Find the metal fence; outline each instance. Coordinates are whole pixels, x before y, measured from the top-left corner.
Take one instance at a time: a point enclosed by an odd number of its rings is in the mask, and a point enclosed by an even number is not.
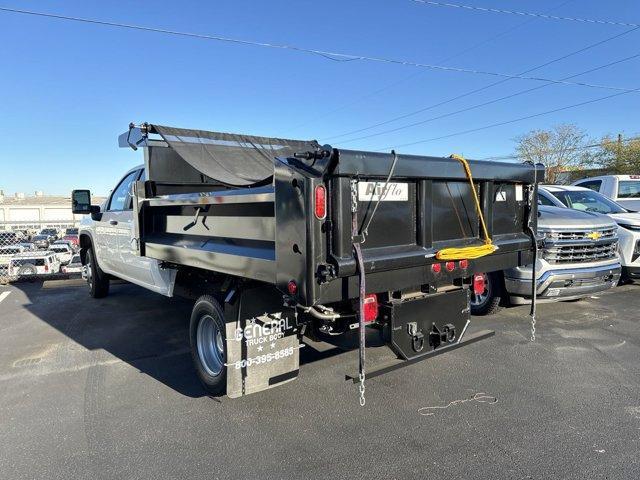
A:
[[[78,237],[77,232],[78,222],[73,220],[49,220],[45,221],[18,221],[0,222],[0,283],[6,283],[14,281],[54,278],[65,278],[71,276],[79,276],[81,272],[78,253]]]

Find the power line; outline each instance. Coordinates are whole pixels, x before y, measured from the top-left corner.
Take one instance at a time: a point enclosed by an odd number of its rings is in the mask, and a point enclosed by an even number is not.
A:
[[[493,76],[508,79],[516,79],[537,81],[619,91],[628,91],[625,88],[580,82],[571,82],[538,77],[533,77],[480,70],[429,64],[405,60],[400,60],[383,57],[375,57],[305,48],[287,44],[278,44],[240,39],[216,35],[202,34],[158,28],[132,24],[128,24],[39,12],[4,7],[0,7],[0,11],[78,22],[165,34],[244,45],[293,51],[321,56],[330,60],[341,61],[359,60],[382,63],[417,67],[440,71],[445,71]]]
[[[456,8],[475,11],[479,11],[487,13],[494,13],[507,14],[540,18],[550,20],[570,21],[584,23],[610,25],[632,27],[638,27],[640,24],[607,20],[582,18],[576,17],[568,17],[552,15],[540,13],[517,11],[493,8],[458,4],[440,2],[424,0],[410,0],[414,2],[431,6]]]
[[[325,141],[359,133],[400,120],[444,105],[454,101],[480,92],[509,81],[511,79],[503,79],[485,86],[464,93],[442,101],[396,117],[361,128],[337,135],[326,137],[320,140]],[[524,75],[558,62],[596,47],[638,30],[640,27],[636,27],[606,38],[554,59],[526,70],[519,73]]]
[[[545,84],[527,89],[468,107],[409,124],[407,124],[394,128],[371,134],[350,139],[339,143],[344,144],[395,132],[401,130],[412,127],[425,124],[433,121],[449,117],[509,99],[544,88],[551,84]],[[568,79],[580,76],[640,57],[640,53],[602,65],[563,78]],[[630,90],[629,94],[634,90]]]
[[[291,127],[292,131],[316,122],[320,120],[328,117],[338,112],[342,111],[367,99],[375,96],[405,82],[424,74],[422,72],[418,72],[410,75],[359,97],[354,100],[319,115],[315,115],[313,119]],[[530,18],[482,41],[438,61],[440,63],[445,63],[477,49],[522,27],[536,20],[535,18]],[[558,9],[576,0],[566,0],[548,11],[550,12]]]
[[[616,97],[628,94],[632,92],[621,92],[578,103],[562,107],[547,111],[529,115],[505,121],[471,129],[461,131],[450,134],[398,145],[383,148],[375,151],[386,151],[403,147],[410,146],[453,137],[475,132],[506,125],[562,111],[582,106],[599,102]],[[632,91],[639,92],[640,88],[637,88]]]
[[[593,144],[561,150],[546,150],[542,153],[547,154],[551,154],[561,152],[569,152],[592,149],[593,148],[602,147],[603,143],[602,141],[601,143]],[[522,155],[513,154],[513,155],[496,156],[481,158],[477,160],[515,160],[523,157]],[[623,144],[624,143],[640,140],[640,137],[632,137],[622,140]]]

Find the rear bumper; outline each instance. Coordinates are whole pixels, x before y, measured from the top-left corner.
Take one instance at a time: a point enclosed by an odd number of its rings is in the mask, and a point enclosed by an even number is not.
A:
[[[598,267],[580,268],[557,270],[548,270],[536,280],[537,286],[536,290],[538,298],[554,300],[578,298],[611,288],[617,284],[621,275],[621,263],[616,263]],[[531,298],[531,279],[509,277],[507,272],[505,276],[505,288],[512,297]]]

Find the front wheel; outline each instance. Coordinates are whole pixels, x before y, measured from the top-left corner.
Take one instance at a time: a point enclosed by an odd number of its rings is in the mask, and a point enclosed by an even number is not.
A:
[[[486,274],[482,274],[484,279],[484,290],[480,293],[475,293],[472,287],[470,302],[471,314],[480,316],[496,314],[500,309],[503,295],[502,280],[500,272],[494,272]]]
[[[109,278],[100,268],[97,263],[93,249],[89,247],[86,253],[86,262],[83,268],[83,276],[88,283],[90,296],[94,298],[102,298],[107,296],[109,292]]]
[[[225,322],[222,307],[212,296],[202,295],[196,302],[193,308],[190,323],[190,341],[192,357],[197,374],[201,382],[207,391],[214,395],[223,395],[226,390],[226,382],[227,368],[225,364],[226,360],[226,345]]]

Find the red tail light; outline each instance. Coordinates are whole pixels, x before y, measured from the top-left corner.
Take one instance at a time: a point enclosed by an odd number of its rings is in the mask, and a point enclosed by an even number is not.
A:
[[[365,322],[371,322],[375,320],[378,316],[379,307],[378,305],[377,294],[370,294],[365,297],[364,302],[364,314]]]
[[[295,281],[294,280],[290,280],[287,285],[287,289],[290,295],[295,295],[297,291],[297,285]]]
[[[455,268],[455,262],[451,261],[447,261],[449,262],[446,262],[445,267],[447,271],[452,272]]]
[[[480,295],[484,293],[485,289],[485,282],[484,275],[482,274],[476,274],[473,278],[473,288],[474,292],[476,295]]]
[[[441,272],[442,265],[439,263],[435,263],[431,265],[432,272],[436,274]]]
[[[326,188],[322,185],[317,185],[315,188],[315,203],[314,205],[315,215],[317,219],[322,220],[326,218],[327,209],[326,208],[327,204],[326,197]]]
[[[44,267],[44,271],[47,272],[48,272],[49,268],[48,265],[45,264]]]
[[[459,261],[459,267],[462,269],[467,269],[469,265],[469,264],[468,260],[464,259]]]

